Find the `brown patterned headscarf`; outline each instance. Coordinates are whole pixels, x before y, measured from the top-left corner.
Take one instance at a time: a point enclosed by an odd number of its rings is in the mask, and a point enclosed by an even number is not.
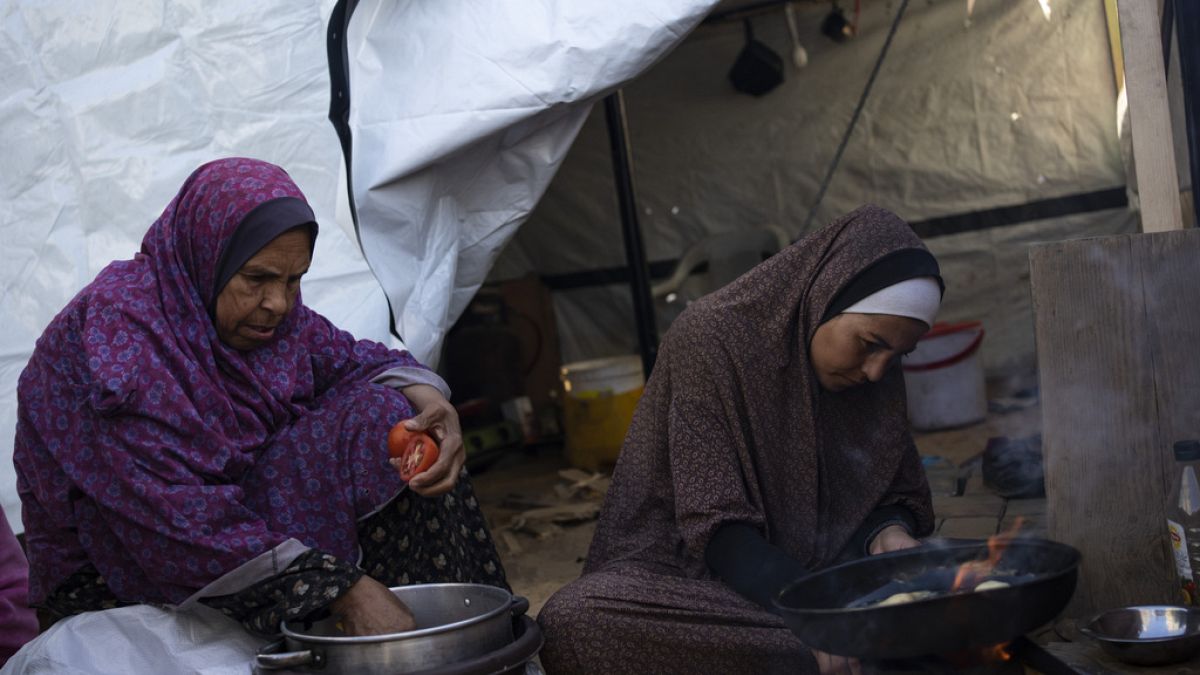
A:
[[[912,229],[896,215],[876,206],[864,206],[790,246],[724,288],[697,301],[678,317],[663,341],[657,363],[624,444],[585,572],[619,560],[674,570],[693,577],[710,576],[704,561],[705,547],[720,524],[743,521],[758,528],[768,540],[812,570],[832,562],[870,512],[883,505],[902,504],[914,514],[920,537],[932,532],[933,518],[929,489],[908,427],[902,374],[894,367],[880,382],[836,393],[821,388],[807,356],[810,342],[835,298],[865,270],[900,251],[927,251]]]

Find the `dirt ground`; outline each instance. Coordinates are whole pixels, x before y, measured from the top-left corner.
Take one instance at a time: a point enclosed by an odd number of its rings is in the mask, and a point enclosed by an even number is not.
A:
[[[493,534],[511,586],[515,592],[528,598],[530,602],[530,614],[535,616],[548,597],[556,590],[579,576],[595,526],[595,518],[590,518],[559,526],[540,535],[511,529],[512,520],[534,504],[559,501],[554,486],[568,483],[558,472],[571,468],[557,446],[546,446],[535,452],[513,454],[474,477],[474,487]]]
[[[515,450],[474,475],[474,484],[483,509],[490,523],[513,590],[529,599],[534,616],[554,591],[579,576],[595,526],[594,512],[599,508],[603,494],[593,489],[569,490],[581,475],[571,471],[558,446],[545,446],[535,449]],[[1044,528],[1045,499],[1004,500],[983,486],[977,464],[989,438],[998,436],[1027,437],[1040,432],[1040,408],[1032,401],[1016,401],[1009,406],[1001,405],[981,423],[959,429],[914,434],[920,453],[926,457],[938,515],[938,537],[984,538],[1011,524],[1017,515],[1023,517],[1027,528]],[[953,495],[955,479],[966,478],[963,494]],[[548,514],[550,518],[523,518],[523,514]],[[603,488],[608,480],[601,476],[598,485],[589,486]]]

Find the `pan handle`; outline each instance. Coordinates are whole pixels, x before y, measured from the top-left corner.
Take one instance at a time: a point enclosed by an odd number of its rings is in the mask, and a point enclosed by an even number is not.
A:
[[[278,640],[260,649],[256,656],[256,662],[259,668],[266,670],[279,670],[307,666],[319,668],[324,665],[324,654],[310,650],[291,652],[281,652],[285,645],[284,640]]]
[[[530,607],[529,601],[525,596],[514,595],[512,598],[510,607],[513,617],[516,618],[526,614]]]

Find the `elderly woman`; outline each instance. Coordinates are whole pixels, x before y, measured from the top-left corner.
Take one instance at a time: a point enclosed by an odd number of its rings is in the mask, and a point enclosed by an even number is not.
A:
[[[318,225],[301,192],[280,167],[250,159],[223,159],[197,168],[146,235],[135,258],[113,263],[75,297],[46,329],[18,383],[19,417],[14,453],[31,569],[30,602],[56,618],[131,604],[214,607],[258,634],[278,633],[281,622],[333,611],[351,636],[411,629],[410,612],[386,588],[391,585],[464,580],[506,586],[504,574],[468,482],[459,475],[465,459],[457,418],[443,381],[405,352],[351,336],[302,303],[299,283],[309,267]],[[428,431],[442,447],[438,462],[405,485],[388,457],[387,431],[404,419],[408,428]]]
[[[907,425],[903,381],[896,363],[931,326],[943,292],[936,262],[907,224],[883,208],[865,206],[789,247],[726,287],[692,304],[670,328],[626,439],[581,578],[556,593],[538,615],[547,639],[542,659],[549,672],[576,673],[819,672],[857,671],[857,664],[807,650],[772,612],[772,600],[790,580],[844,558],[912,547],[934,528],[930,492]]]

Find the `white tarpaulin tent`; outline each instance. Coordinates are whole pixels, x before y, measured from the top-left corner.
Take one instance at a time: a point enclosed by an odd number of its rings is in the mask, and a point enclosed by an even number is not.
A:
[[[0,116],[7,150],[0,171],[0,218],[7,244],[0,253],[0,454],[0,502],[19,531],[19,512],[10,458],[16,415],[15,383],[38,335],[58,310],[110,260],[130,257],[146,229],[194,166],[224,154],[252,155],[283,165],[297,179],[324,225],[312,273],[303,286],[307,302],[356,335],[389,341],[389,301],[397,330],[420,358],[435,360],[440,340],[481,281],[533,273],[546,277],[625,265],[604,121],[587,110],[596,97],[660,61],[625,88],[640,218],[650,260],[671,260],[705,236],[775,223],[797,236],[900,3],[864,2],[857,38],[836,44],[819,33],[829,3],[795,2],[799,36],[809,55],[805,69],[787,65],[785,83],[759,99],[735,92],[725,76],[745,41],[738,21],[695,26],[713,3],[708,0],[646,2],[357,2],[345,35],[350,94],[350,188],[337,135],[328,120],[330,82],[325,35],[334,0],[281,3],[0,0]],[[1078,208],[1078,195],[1123,190],[1126,183],[1118,139],[1115,87],[1101,1],[1054,0],[1049,18],[1036,0],[977,0],[969,18],[966,0],[926,0],[909,5],[817,216],[818,224],[870,200],[917,221],[1049,201],[1067,205],[1051,218],[1043,208],[1003,225],[929,239],[950,285],[942,318],[985,320],[984,360],[992,374],[1030,368],[1034,359],[1025,250],[1030,243],[1135,229],[1137,216],[1120,206]],[[554,293],[565,360],[637,351],[629,289],[602,283]],[[788,58],[792,46],[779,8],[754,14],[755,36]],[[504,248],[531,208],[530,220]]]
[[[398,325],[418,357],[432,361],[440,336],[485,276],[492,261],[540,195],[595,98],[651,65],[694,27],[713,2],[705,0],[590,2],[359,2],[347,34],[354,134],[353,173],[360,228],[356,233],[347,204],[342,152],[328,116],[331,79],[326,58],[326,27],[333,1],[265,2],[6,0],[0,6],[0,52],[5,160],[0,167],[0,221],[7,243],[0,255],[0,313],[7,329],[0,336],[0,501],[17,531],[21,530],[11,457],[18,377],[45,325],[108,261],[132,257],[145,231],[194,167],[217,156],[248,155],[278,163],[289,171],[310,200],[323,226],[311,274],[304,283],[305,301],[357,336],[388,341],[388,303],[356,246],[359,235],[373,270],[390,294]]]
[[[0,252],[0,312],[6,326],[0,337],[0,501],[17,531],[21,530],[11,454],[17,413],[16,382],[42,330],[67,301],[113,259],[129,259],[137,250],[142,236],[195,166],[214,158],[236,154],[258,157],[285,166],[308,197],[323,225],[312,270],[303,290],[307,301],[322,308],[334,321],[359,334],[387,339],[386,302],[348,235],[334,224],[338,219],[341,154],[337,138],[327,120],[328,80],[324,46],[324,21],[332,2],[220,3],[189,1],[110,0],[95,2],[6,2],[0,5],[0,70],[4,91],[0,109],[6,155],[0,169],[0,223],[6,244]]]
[[[363,250],[391,300],[397,330],[417,357],[435,363],[443,337],[487,275],[500,251],[531,211],[558,168],[597,96],[632,78],[666,53],[703,18],[715,0],[620,0],[602,4],[545,1],[546,8],[461,2],[428,4],[365,0],[359,2],[347,33],[351,107],[353,193]]]
[[[1122,205],[1126,179],[1118,137],[1117,95],[1103,1],[1053,0],[1048,18],[1036,0],[976,0],[968,18],[966,0],[923,0],[909,4],[813,224],[817,226],[868,201],[893,209],[911,222],[1037,204],[998,226],[925,239],[941,263],[948,286],[941,320],[984,320],[983,359],[991,375],[1031,372],[1035,363],[1027,254],[1030,243],[1135,231],[1138,217]],[[751,16],[755,36],[785,58],[785,82],[761,98],[736,93],[725,76],[745,42],[739,21],[704,24],[659,64],[625,88],[641,225],[650,261],[673,260],[703,237],[773,223],[797,237],[901,3],[863,2],[858,37],[838,44],[819,32],[830,3],[794,3],[798,31],[809,61],[801,70],[790,64],[792,45],[780,7]],[[532,272],[551,279],[624,264],[604,119],[594,111],[537,209],[495,265],[492,279],[508,279]],[[627,285],[578,285],[553,293],[564,361],[637,352],[632,303]],[[973,229],[987,217],[961,217]]]

